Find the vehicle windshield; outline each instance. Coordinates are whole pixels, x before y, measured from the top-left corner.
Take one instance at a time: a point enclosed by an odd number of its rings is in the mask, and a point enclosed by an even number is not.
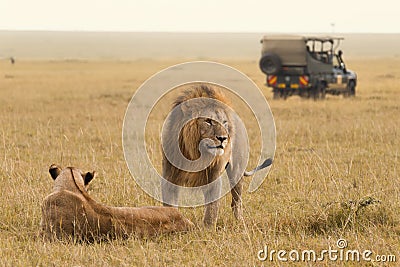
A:
[[[333,46],[333,42],[329,41],[313,40],[308,40],[307,42],[307,46],[309,47],[311,52],[328,52],[332,51]]]
[[[314,58],[322,62],[331,64],[333,59],[333,42],[329,40],[328,41],[314,40],[308,40],[306,44],[307,50],[311,55]]]

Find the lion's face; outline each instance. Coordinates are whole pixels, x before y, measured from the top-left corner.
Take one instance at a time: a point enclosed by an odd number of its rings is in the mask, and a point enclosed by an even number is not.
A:
[[[204,144],[206,151],[212,154],[219,156],[223,155],[227,146],[230,142],[230,138],[228,130],[229,124],[228,119],[225,113],[221,112],[213,114],[218,118],[214,119],[210,118],[198,118],[197,122],[201,140],[209,139],[213,142],[205,142]]]
[[[209,99],[196,99],[196,101],[189,104],[184,103],[181,107],[184,117],[189,117],[193,118],[182,128],[180,142],[181,148],[186,157],[192,160],[196,159],[204,152],[209,153],[215,156],[223,156],[231,152],[230,147],[232,126],[229,112],[223,103],[213,102],[210,103]]]

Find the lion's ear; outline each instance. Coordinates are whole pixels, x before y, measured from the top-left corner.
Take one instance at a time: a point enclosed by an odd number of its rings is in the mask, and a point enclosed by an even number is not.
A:
[[[201,113],[202,115],[201,109],[202,111],[205,107],[202,102],[196,101],[186,101],[179,105],[186,119],[187,118],[195,118],[200,116]]]
[[[88,172],[83,175],[84,181],[85,186],[86,186],[91,182],[95,175],[95,171],[91,172]]]
[[[193,108],[190,106],[189,101],[184,101],[186,102],[182,102],[180,105],[181,111],[182,109],[183,114],[188,115],[190,116],[192,112]]]
[[[51,176],[53,179],[54,180],[56,179],[61,172],[61,167],[55,164],[52,164],[49,168],[49,172]]]

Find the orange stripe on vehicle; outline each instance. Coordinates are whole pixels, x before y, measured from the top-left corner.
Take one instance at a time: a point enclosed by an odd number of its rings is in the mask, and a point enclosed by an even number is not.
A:
[[[277,76],[273,76],[269,79],[268,83],[269,81],[269,84],[275,84],[277,81]]]
[[[299,79],[300,83],[303,85],[308,85],[308,82],[304,77],[300,76]]]

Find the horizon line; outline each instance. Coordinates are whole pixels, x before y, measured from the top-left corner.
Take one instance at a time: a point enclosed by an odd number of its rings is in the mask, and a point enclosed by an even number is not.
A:
[[[303,32],[297,31],[293,32],[287,31],[155,31],[145,30],[141,31],[125,30],[63,30],[41,29],[1,29],[0,27],[0,32],[28,32],[67,33],[142,33],[165,34],[220,34],[326,34],[330,35],[347,34],[394,34],[400,34],[400,32],[366,32],[362,31],[358,32],[339,32],[341,31],[333,32],[328,31],[324,32],[317,31]]]

